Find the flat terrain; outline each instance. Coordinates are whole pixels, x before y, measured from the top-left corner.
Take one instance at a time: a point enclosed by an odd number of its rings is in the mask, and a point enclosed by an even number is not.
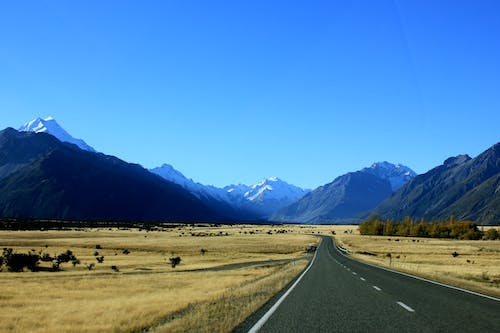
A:
[[[335,235],[336,240],[350,251],[352,258],[407,272],[495,296],[500,296],[500,241],[464,241],[416,238],[366,236],[358,235],[357,226],[313,226],[205,225],[161,227],[155,231],[132,229],[88,229],[53,231],[0,231],[0,248],[9,247],[22,254],[32,250],[56,255],[70,249],[81,261],[74,268],[71,263],[64,263],[60,272],[47,271],[14,273],[5,271],[0,272],[2,291],[0,298],[0,332],[230,332],[303,271],[311,257],[304,249],[319,242],[317,235]],[[317,290],[333,304],[347,298],[364,298],[366,290],[350,291],[342,283],[352,284],[345,273],[339,273],[339,268],[322,259],[325,278],[331,279],[332,287]],[[169,258],[181,256],[181,263],[175,268],[170,267]],[[302,295],[304,303],[310,297],[314,303],[314,293],[309,291]],[[50,263],[41,263],[42,268],[49,269]],[[377,307],[380,301],[376,297],[372,306]],[[100,263],[95,259],[102,256],[104,261]],[[91,271],[86,268],[92,264],[96,265]],[[401,282],[401,290],[408,282]],[[348,312],[337,315],[352,315]]]
[[[500,297],[500,240],[463,240],[420,238],[389,236],[360,236],[355,226],[335,227],[336,233],[335,237],[340,244],[349,250],[351,256],[360,260],[416,275],[460,287]]]
[[[266,321],[255,321],[260,328],[259,332],[426,332],[500,332],[500,300],[483,297],[364,264],[344,255],[334,247],[331,237],[324,237],[311,266],[287,296]],[[239,327],[237,331],[246,331],[249,327]]]
[[[168,228],[158,231],[102,229],[55,231],[0,231],[0,248],[13,248],[17,252],[40,251],[55,255],[70,249],[82,263],[74,267],[71,263],[63,263],[61,272],[0,272],[2,291],[0,298],[0,331],[5,332],[164,332],[183,332],[187,331],[226,332],[231,330],[292,280],[304,268],[310,257],[305,251],[308,246],[316,244],[318,239],[287,227],[243,226],[205,226]],[[173,269],[168,260],[176,256],[181,257],[181,263]],[[103,262],[98,264],[96,257],[104,256]],[[92,263],[96,266],[92,271],[86,268]],[[42,268],[51,266],[42,262]],[[118,271],[110,268],[115,265]]]

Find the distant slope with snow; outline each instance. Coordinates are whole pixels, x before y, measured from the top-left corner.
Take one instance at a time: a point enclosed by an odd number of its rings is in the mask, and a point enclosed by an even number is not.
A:
[[[388,180],[390,182],[393,193],[398,190],[409,181],[413,178],[417,176],[416,172],[408,167],[401,164],[395,164],[384,161],[382,162],[373,163],[371,167],[362,169],[361,171],[367,173],[371,174],[380,178]]]
[[[362,214],[374,208],[398,189],[416,176],[415,172],[409,168],[399,164],[394,164],[387,162],[378,162],[369,167],[356,172],[351,172],[336,178],[333,182],[319,187],[299,200],[285,207],[273,215],[272,219],[276,221],[287,222],[316,223],[349,223],[358,222]]]
[[[90,146],[84,141],[73,137],[67,132],[57,123],[55,119],[51,117],[44,118],[46,119],[38,118],[34,119],[26,123],[17,130],[23,132],[47,133],[54,136],[61,141],[71,143],[77,145],[81,149],[92,152],[96,152],[95,149]]]
[[[167,163],[157,168],[150,169],[150,171],[185,188],[199,198],[211,199],[228,204],[235,210],[240,210],[245,212],[255,218],[264,218],[269,216],[278,210],[299,199],[309,191],[287,183],[275,177],[264,179],[260,182],[254,185],[249,186],[244,184],[230,185],[223,188],[197,183],[186,177],[180,172]]]

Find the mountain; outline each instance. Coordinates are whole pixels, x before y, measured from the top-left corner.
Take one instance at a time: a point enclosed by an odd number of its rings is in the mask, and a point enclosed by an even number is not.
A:
[[[53,136],[45,133],[19,132],[10,128],[0,131],[0,217],[18,217],[64,219],[105,220],[148,221],[216,221],[222,217],[206,204],[178,185],[160,178],[138,165],[127,163],[115,157],[83,150],[72,144],[61,142]]]
[[[366,172],[358,171],[343,175],[337,178],[332,182],[316,189],[306,195],[301,199],[284,208],[273,215],[271,219],[275,221],[309,223],[319,224],[320,223],[335,223],[358,222],[358,215],[373,208],[392,193],[391,185],[389,181],[378,177]]]
[[[276,177],[269,178],[265,178],[260,182],[251,186],[241,185],[233,185],[225,187],[226,191],[233,197],[233,203],[237,202],[240,207],[252,210],[262,217],[268,217],[277,211],[306,195],[309,191],[290,184]]]
[[[50,117],[43,119],[37,118],[26,123],[17,130],[25,132],[46,133],[51,134],[61,141],[71,143],[77,145],[81,149],[93,152],[96,150],[87,144],[83,140],[74,138],[68,133],[58,124],[54,118]]]
[[[453,214],[457,219],[472,220],[482,224],[500,224],[500,143],[498,143],[474,158],[464,155],[449,158],[441,165],[425,173],[414,178],[393,195],[374,209],[372,213],[393,218],[401,218],[408,215],[416,218],[423,217],[428,219],[443,218],[448,218]]]
[[[378,177],[389,181],[391,185],[392,191],[396,191],[413,178],[417,175],[413,170],[406,166],[399,164],[393,164],[386,161],[382,162],[373,163],[371,167],[362,169],[361,172],[369,173]]]
[[[280,221],[290,221],[308,223],[357,223],[362,215],[375,207],[405,183],[416,176],[415,172],[406,166],[399,164],[393,164],[385,161],[375,163],[370,167],[354,172],[348,173],[337,178],[332,182],[316,189],[299,200],[277,212],[270,219]]]
[[[249,186],[244,184],[230,185],[220,188],[209,185],[204,185],[187,178],[180,172],[168,164],[164,164],[156,168],[150,169],[151,172],[177,184],[188,190],[196,196],[205,200],[211,200],[212,203],[218,206],[225,205],[226,212],[233,212],[229,215],[242,219],[258,219],[267,217],[278,210],[299,199],[305,195],[308,191],[287,183],[275,177],[264,179],[260,182],[254,185]]]

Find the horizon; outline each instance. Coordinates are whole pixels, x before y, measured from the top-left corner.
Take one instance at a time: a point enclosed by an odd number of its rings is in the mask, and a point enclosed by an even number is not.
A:
[[[168,163],[194,181],[220,187],[235,183],[253,184],[260,179],[275,176],[291,184],[310,189],[329,183],[338,176],[384,161],[402,164],[421,174],[441,164],[449,157],[465,154],[474,157],[498,142],[500,119],[500,44],[499,4],[494,1],[475,1],[429,3],[392,1],[306,4],[294,2],[279,3],[255,2],[244,4],[218,1],[205,4],[152,2],[145,4],[115,2],[78,4],[61,2],[35,3],[28,7],[13,3],[0,5],[0,35],[4,41],[0,58],[4,66],[0,82],[1,127],[18,128],[34,118],[53,116],[68,133],[104,153],[150,169]]]

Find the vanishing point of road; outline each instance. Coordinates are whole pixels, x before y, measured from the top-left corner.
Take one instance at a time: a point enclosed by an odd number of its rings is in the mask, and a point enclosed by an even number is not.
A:
[[[323,237],[321,243],[311,264],[290,289],[278,301],[263,308],[237,328],[234,332],[309,332],[471,332],[500,332],[500,300],[492,297],[482,296],[369,265],[351,259],[335,247],[331,237]]]

